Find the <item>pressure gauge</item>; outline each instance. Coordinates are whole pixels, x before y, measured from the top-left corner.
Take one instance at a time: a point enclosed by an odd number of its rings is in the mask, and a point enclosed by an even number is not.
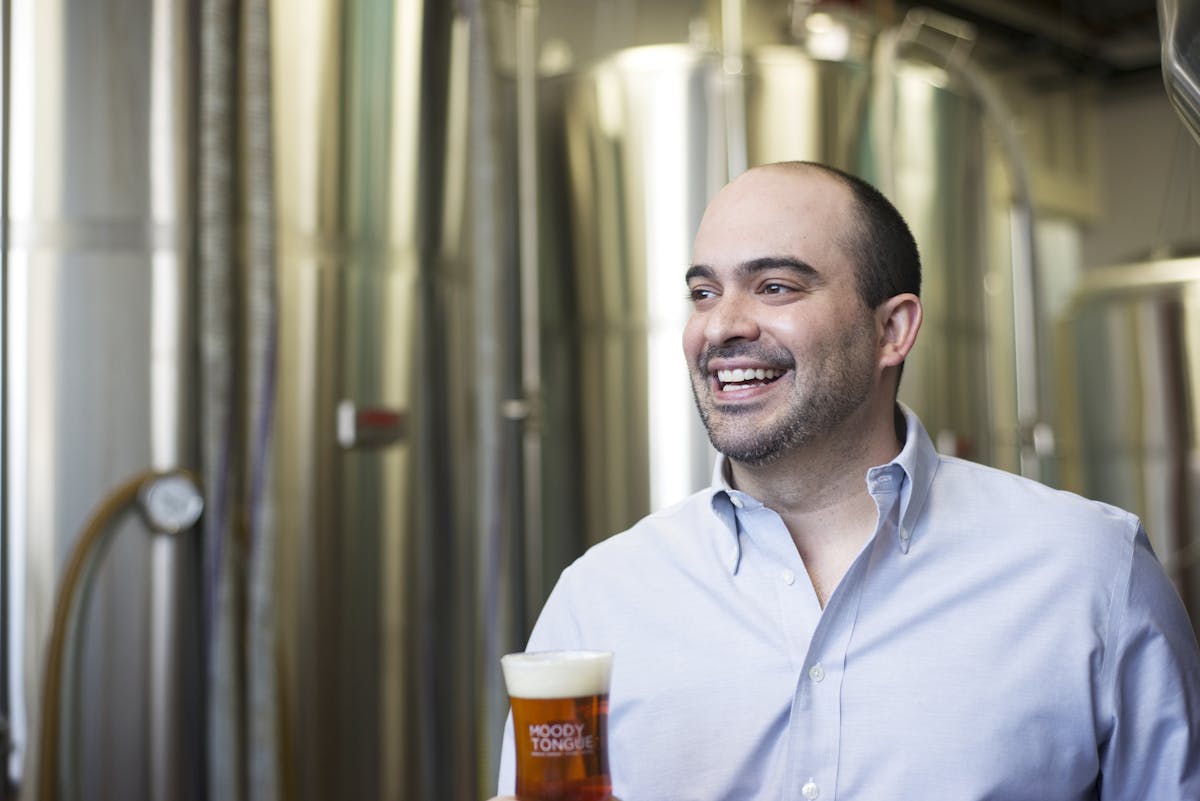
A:
[[[186,473],[176,472],[157,476],[143,484],[139,494],[143,512],[151,528],[158,532],[173,534],[186,530],[197,522],[203,510],[204,502],[196,483]]]

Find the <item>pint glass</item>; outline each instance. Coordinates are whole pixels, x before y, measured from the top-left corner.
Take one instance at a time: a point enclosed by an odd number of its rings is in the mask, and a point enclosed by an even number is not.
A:
[[[516,757],[516,794],[523,801],[603,801],[611,796],[611,787],[607,755],[607,715],[612,653],[593,651],[561,651],[510,654],[502,657],[502,668],[512,708]]]

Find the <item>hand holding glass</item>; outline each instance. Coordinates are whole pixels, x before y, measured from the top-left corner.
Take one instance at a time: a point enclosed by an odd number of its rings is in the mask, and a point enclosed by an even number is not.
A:
[[[500,660],[512,708],[516,757],[516,794],[523,801],[603,801],[611,796],[607,751],[607,715],[612,653],[595,651],[560,651],[508,654]]]

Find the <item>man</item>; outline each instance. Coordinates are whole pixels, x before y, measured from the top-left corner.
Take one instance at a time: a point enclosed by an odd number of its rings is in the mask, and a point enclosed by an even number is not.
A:
[[[995,470],[936,454],[917,416],[894,402],[901,370],[922,321],[917,249],[899,214],[870,185],[818,164],[794,163],[756,167],[718,193],[702,219],[687,280],[694,311],[682,337],[699,410],[720,457],[710,488],[595,547],[564,572],[534,629],[528,649],[591,648],[615,651],[608,738],[614,794],[631,801],[927,798],[949,801],[1075,801],[1085,799],[1200,799],[1200,653],[1185,614],[1133,515]],[[512,730],[507,732],[499,789],[512,792]]]

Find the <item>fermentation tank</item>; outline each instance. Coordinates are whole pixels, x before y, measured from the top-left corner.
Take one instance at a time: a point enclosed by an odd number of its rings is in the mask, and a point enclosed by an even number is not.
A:
[[[648,511],[685,497],[708,480],[709,447],[693,406],[688,372],[681,355],[679,336],[689,311],[683,276],[690,262],[691,240],[709,197],[726,182],[726,169],[718,59],[686,45],[662,45],[620,51],[594,67],[570,88],[566,112],[576,299],[580,342],[579,374],[583,435],[579,480],[584,490],[584,528],[591,543],[622,530]]]
[[[1131,511],[1141,516],[1154,549],[1183,598],[1194,621],[1200,621],[1200,258],[1174,258],[1102,268],[1086,273],[1059,326],[1061,332],[1062,420],[1060,424],[1065,486]]]
[[[5,738],[8,775],[25,799],[51,789],[36,782],[46,649],[59,579],[81,531],[117,486],[143,471],[195,464],[195,390],[189,336],[194,304],[188,153],[194,144],[187,91],[193,77],[185,15],[171,2],[79,2],[5,3],[5,152],[3,513]],[[93,574],[83,628],[68,675],[75,701],[63,709],[63,745],[72,755],[66,788],[85,789],[91,798],[199,798],[200,787],[191,779],[201,767],[199,547],[195,537],[156,537],[139,516],[120,519],[103,563]]]

